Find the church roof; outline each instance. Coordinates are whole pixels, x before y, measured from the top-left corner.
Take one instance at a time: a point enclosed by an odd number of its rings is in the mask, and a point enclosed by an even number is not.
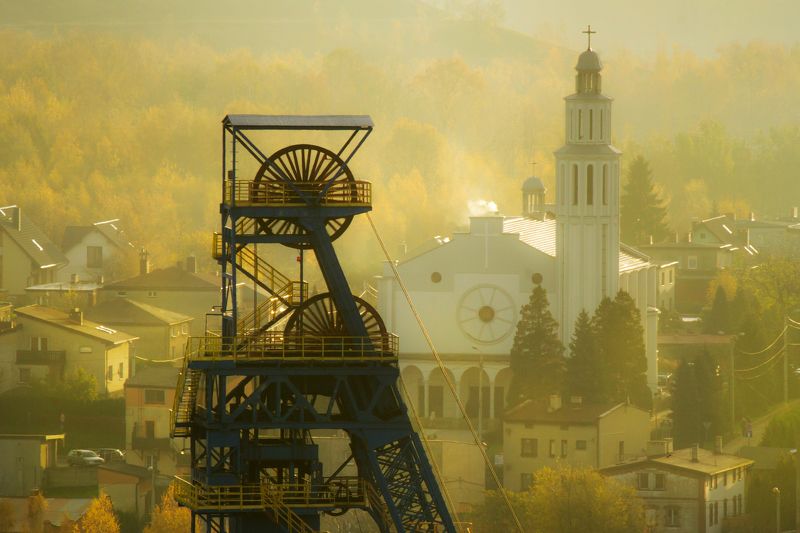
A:
[[[580,54],[575,69],[582,72],[599,72],[602,68],[602,64],[598,55],[593,49],[588,49]]]
[[[547,191],[541,179],[535,176],[532,176],[525,180],[523,184],[522,190],[525,192],[530,192]]]
[[[537,220],[525,217],[506,217],[503,223],[503,233],[518,233],[521,241],[526,244],[543,252],[552,257],[556,257],[556,221],[552,219],[544,220]],[[619,257],[619,268],[621,273],[646,267],[650,264],[648,257],[631,247],[621,243]]]

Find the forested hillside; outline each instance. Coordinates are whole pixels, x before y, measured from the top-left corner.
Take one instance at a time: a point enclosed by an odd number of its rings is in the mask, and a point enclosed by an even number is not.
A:
[[[518,212],[520,184],[531,171],[531,160],[552,191],[552,152],[563,141],[563,97],[572,90],[576,51],[547,45],[480,21],[450,20],[433,9],[409,2],[410,10],[400,23],[390,17],[355,20],[349,27],[333,26],[326,35],[346,34],[346,44],[331,49],[323,38],[313,53],[307,37],[294,48],[290,42],[274,49],[227,47],[195,30],[182,33],[173,13],[152,33],[153,21],[142,23],[149,31],[113,31],[114,12],[107,19],[54,27],[29,16],[26,32],[9,28],[0,33],[0,202],[19,204],[57,241],[65,226],[120,216],[133,240],[149,249],[157,267],[194,252],[210,270],[208,236],[218,223],[220,119],[227,113],[371,113],[377,128],[353,164],[357,176],[374,181],[376,219],[393,251],[404,241],[410,246],[466,223],[469,200],[494,199],[505,214]],[[690,216],[707,216],[713,204],[766,214],[788,212],[800,194],[796,178],[800,130],[795,101],[800,91],[800,47],[753,43],[727,47],[709,60],[681,51],[643,59],[628,53],[605,57],[604,90],[615,97],[615,143],[626,151],[624,162],[639,154],[650,160],[654,179],[670,203],[672,226],[684,229]],[[358,221],[342,240],[348,268],[365,276],[375,272],[380,256],[364,221]],[[407,35],[399,30],[380,40],[374,28],[414,27],[420,31]],[[235,42],[256,42],[261,35],[245,25],[246,38],[230,34]],[[197,15],[191,24],[204,29],[214,25]],[[383,61],[374,51],[382,48],[390,51]],[[19,7],[11,20],[25,19]],[[436,28],[442,33],[425,35],[425,29]],[[407,58],[397,53],[407,43]],[[582,43],[576,27],[575,49]],[[432,53],[425,45],[439,43]],[[264,30],[265,41],[276,37]]]

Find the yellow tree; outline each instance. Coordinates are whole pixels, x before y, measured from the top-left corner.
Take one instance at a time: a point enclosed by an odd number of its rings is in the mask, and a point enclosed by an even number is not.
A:
[[[15,514],[13,506],[9,500],[0,500],[0,531],[11,531],[14,525],[15,520]]]
[[[145,528],[143,533],[183,533],[190,530],[191,522],[191,515],[189,510],[184,507],[180,507],[174,497],[174,490],[171,485],[163,496],[161,504],[156,507],[152,514],[150,524]]]
[[[72,533],[120,533],[120,527],[116,516],[114,513],[112,503],[109,497],[102,492],[99,497],[93,500],[86,512],[80,520],[74,524]]]

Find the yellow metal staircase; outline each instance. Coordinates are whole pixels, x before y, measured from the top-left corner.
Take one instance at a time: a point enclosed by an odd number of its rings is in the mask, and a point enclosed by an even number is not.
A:
[[[182,370],[179,375],[173,407],[171,415],[171,435],[173,438],[180,437],[189,437],[191,432],[190,426],[195,407],[202,374],[202,371],[188,368],[188,362],[190,358],[187,353],[184,358],[184,362]],[[186,344],[188,349],[189,343]]]

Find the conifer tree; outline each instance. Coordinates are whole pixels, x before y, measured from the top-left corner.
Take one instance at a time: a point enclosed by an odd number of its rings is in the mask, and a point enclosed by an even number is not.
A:
[[[510,364],[512,376],[508,400],[510,405],[514,405],[525,399],[539,399],[561,391],[565,370],[564,348],[558,337],[558,325],[550,312],[546,292],[540,285],[535,285],[528,304],[522,307],[510,356]]]
[[[676,448],[682,448],[700,442],[701,434],[701,416],[699,408],[699,395],[694,363],[683,360],[678,367],[673,378],[672,392],[673,426],[673,436]]]
[[[632,162],[627,173],[627,182],[620,199],[620,215],[621,237],[624,242],[631,244],[644,244],[649,242],[650,236],[657,242],[662,242],[669,237],[670,231],[666,222],[666,208],[662,200],[654,189],[652,178],[652,172],[647,161],[641,156],[637,156]]]
[[[704,350],[695,361],[694,369],[698,395],[698,407],[700,414],[701,424],[708,424],[703,426],[703,437],[705,442],[711,441],[715,436],[725,434],[725,423],[724,400],[722,386],[722,379],[718,371],[717,363],[708,351]]]
[[[629,401],[643,408],[650,408],[653,400],[646,380],[647,362],[639,311],[630,295],[620,290],[613,301],[608,298],[603,299],[597,309],[593,320],[596,330],[598,349],[604,367],[607,371],[604,376],[604,386],[600,389],[605,391],[602,400],[614,402],[619,401]]]
[[[570,395],[579,396],[588,403],[602,402],[607,395],[605,390],[607,381],[604,377],[606,370],[600,358],[594,326],[588,314],[584,309],[577,317],[575,328],[570,344],[570,356],[567,362],[567,388]]]
[[[730,307],[725,290],[720,284],[716,290],[712,306],[705,318],[704,325],[705,332],[713,334],[722,333],[727,333],[730,329],[730,318],[731,314]]]

